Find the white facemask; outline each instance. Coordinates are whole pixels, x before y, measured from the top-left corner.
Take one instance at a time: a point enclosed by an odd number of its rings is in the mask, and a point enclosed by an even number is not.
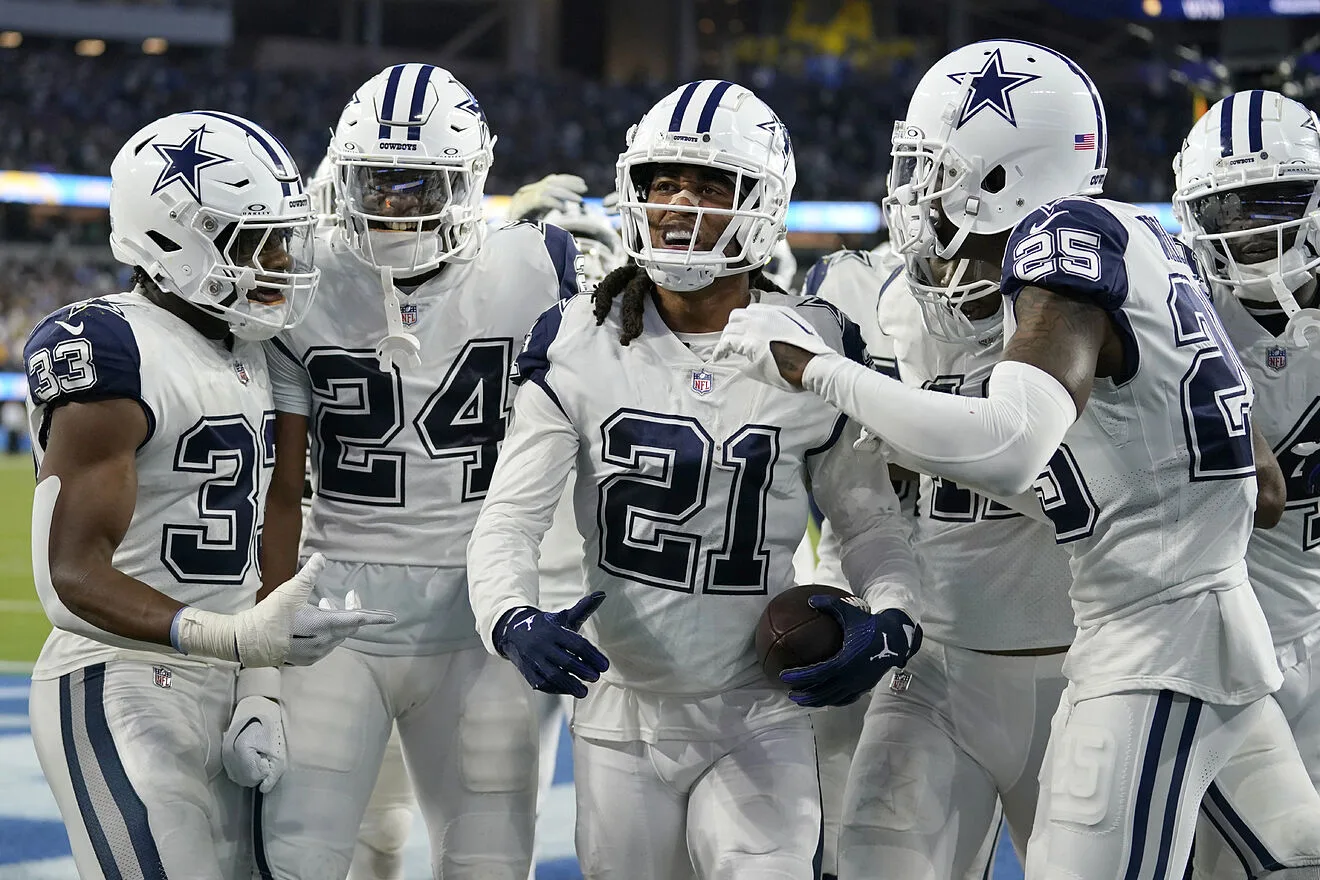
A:
[[[385,230],[368,229],[365,234],[366,256],[378,267],[390,267],[405,273],[415,268],[434,264],[440,252],[440,237],[435,233],[418,235],[414,230],[404,232]]]

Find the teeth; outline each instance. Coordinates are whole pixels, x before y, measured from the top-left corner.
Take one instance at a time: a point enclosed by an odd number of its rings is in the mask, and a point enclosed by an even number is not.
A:
[[[664,239],[666,243],[688,243],[692,240],[692,235],[690,231],[671,230],[664,233]]]

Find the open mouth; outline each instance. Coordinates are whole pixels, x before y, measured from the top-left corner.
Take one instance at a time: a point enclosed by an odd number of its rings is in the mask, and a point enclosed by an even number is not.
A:
[[[686,227],[670,227],[661,231],[662,246],[666,249],[679,249],[686,250],[690,248],[693,242],[693,229]]]
[[[249,301],[265,305],[277,305],[283,303],[285,299],[284,295],[278,291],[258,288],[248,292],[246,297]]]

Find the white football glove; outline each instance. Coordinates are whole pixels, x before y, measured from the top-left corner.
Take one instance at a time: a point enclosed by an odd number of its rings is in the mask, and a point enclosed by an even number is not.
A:
[[[569,174],[550,174],[540,180],[520,187],[510,199],[507,216],[508,221],[513,222],[521,220],[539,220],[552,210],[563,210],[570,205],[580,204],[588,188],[586,183],[580,176]]]
[[[288,766],[280,704],[269,698],[255,695],[243,698],[236,705],[232,719],[222,741],[222,762],[228,776],[236,784],[243,787],[258,787],[261,793],[268,793],[280,778]]]
[[[749,376],[777,388],[790,391],[802,390],[784,379],[770,349],[771,342],[780,342],[798,347],[816,355],[828,355],[836,353],[794,309],[777,305],[754,303],[746,307],[733,311],[717,345],[713,356],[714,360],[731,359],[732,364]]]
[[[252,608],[233,615],[209,612],[188,605],[176,614],[170,640],[178,652],[240,662],[246,667],[278,666],[282,664],[309,665],[324,656],[345,639],[355,634],[362,626],[396,622],[395,614],[382,611],[348,610],[327,610],[308,604],[307,600],[325,563],[324,555],[315,553],[297,574],[282,584]]]

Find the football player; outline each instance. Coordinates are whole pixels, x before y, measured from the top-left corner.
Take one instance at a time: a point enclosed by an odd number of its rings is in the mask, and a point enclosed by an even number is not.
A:
[[[330,148],[340,223],[317,243],[323,306],[271,346],[278,456],[272,481],[264,546],[267,583],[297,566],[304,460],[310,433],[315,489],[303,547],[328,558],[316,595],[339,604],[352,592],[398,611],[399,623],[347,642],[314,675],[286,669],[281,685],[289,761],[280,783],[258,799],[256,863],[273,878],[344,877],[393,725],[429,832],[436,877],[526,877],[531,865],[537,761],[536,727],[528,689],[515,670],[482,651],[467,598],[466,540],[493,471],[509,411],[509,373],[518,342],[545,307],[578,290],[575,246],[563,230],[523,223],[488,233],[480,209],[495,142],[477,99],[449,72],[433,65],[410,63],[389,67],[360,86],[340,116]]]
[[[892,233],[904,258],[978,260],[1002,267],[1001,292],[1008,300],[1005,351],[980,399],[918,389],[848,362],[778,309],[757,304],[733,316],[720,347],[749,372],[777,386],[803,386],[861,420],[908,463],[961,485],[1006,498],[1033,488],[1060,541],[1072,549],[1072,601],[1079,630],[1063,666],[1069,685],[1053,720],[1026,867],[1027,878],[1180,876],[1188,860],[1197,811],[1190,808],[1257,724],[1287,739],[1286,723],[1268,696],[1281,682],[1263,613],[1246,578],[1245,551],[1253,520],[1270,525],[1282,514],[1283,479],[1267,445],[1254,444],[1250,415],[1253,391],[1187,253],[1150,214],[1117,202],[1095,199],[1104,181],[1107,133],[1103,106],[1091,80],[1072,61],[1046,47],[1010,39],[972,44],[945,56],[924,76],[894,137]],[[1281,877],[1316,876],[1306,862],[1276,867]]]
[[[1037,780],[1052,717],[1066,682],[1060,667],[1075,630],[1066,591],[1071,580],[1067,556],[1047,527],[951,481],[922,476],[911,540],[922,572],[923,649],[904,672],[874,694],[852,768],[840,847],[849,854],[841,875],[856,876],[870,865],[884,865],[893,876],[925,880],[985,876],[999,824],[1000,805],[1019,859],[1024,855],[1036,808]],[[813,279],[819,295],[858,317],[871,354],[891,355],[885,369],[911,386],[978,397],[1001,353],[1003,314],[997,266],[937,260],[912,262],[913,275],[852,251],[853,256],[823,262]],[[820,550],[825,561],[837,555],[828,532]]]
[[[34,668],[30,711],[35,749],[65,821],[79,877],[162,877],[216,880],[237,876],[246,835],[240,790],[220,770],[226,721],[234,706],[237,677],[284,664],[311,664],[364,624],[392,621],[392,615],[321,609],[306,602],[323,562],[317,556],[255,606],[263,501],[273,459],[271,385],[259,340],[292,326],[305,315],[318,283],[310,247],[315,219],[293,159],[276,139],[246,119],[219,112],[198,111],[168,116],[141,129],[111,163],[111,248],[117,260],[134,267],[134,290],[65,306],[36,325],[25,348],[31,434],[38,471],[32,522],[33,566],[38,593],[54,627]]]
[[[1320,705],[1315,698],[1320,669],[1320,461],[1320,312],[1317,307],[1317,273],[1320,269],[1320,140],[1315,112],[1276,92],[1257,90],[1234,94],[1215,104],[1194,124],[1173,164],[1177,188],[1173,207],[1213,294],[1213,303],[1256,393],[1251,419],[1274,451],[1286,478],[1286,512],[1276,528],[1254,530],[1247,547],[1247,570],[1270,627],[1284,685],[1273,695],[1292,728],[1305,768],[1277,760],[1291,749],[1270,750],[1268,739],[1235,757],[1208,789],[1195,849],[1196,877],[1240,878],[1261,876],[1267,864],[1295,862],[1293,827],[1320,824],[1314,801],[1295,792],[1301,784],[1320,785]],[[1275,751],[1270,776],[1260,776],[1253,757]]]
[[[797,320],[819,328],[835,348],[862,357],[857,329],[825,302],[784,295],[759,272],[780,237],[795,175],[789,136],[774,112],[747,89],[723,80],[688,83],[661,100],[631,131],[616,172],[625,248],[634,263],[611,272],[590,298],[580,296],[542,314],[518,359],[519,393],[508,438],[469,547],[470,591],[481,637],[492,654],[505,657],[540,691],[572,694],[578,854],[586,877],[643,880],[695,873],[698,877],[810,878],[821,829],[814,745],[809,718],[759,670],[751,638],[766,602],[793,584],[792,557],[806,526],[808,478],[822,507],[837,516],[845,545],[844,564],[860,594],[893,596],[895,606],[871,614],[864,600],[823,602],[830,612],[870,632],[841,649],[825,698],[853,701],[917,649],[921,633],[901,597],[914,589],[915,565],[882,458],[852,449],[856,431],[831,406],[765,388],[711,359],[728,312],[753,300],[786,304]],[[537,550],[574,464],[576,523],[584,539],[586,596],[564,611],[539,610]]]

